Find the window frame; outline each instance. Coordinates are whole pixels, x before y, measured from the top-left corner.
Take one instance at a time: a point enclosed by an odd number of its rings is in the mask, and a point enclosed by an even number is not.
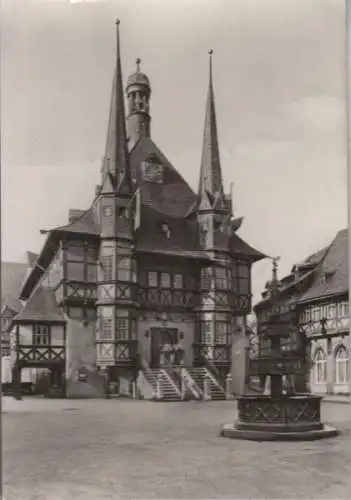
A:
[[[325,385],[327,382],[327,356],[324,350],[320,347],[315,351],[313,361],[314,359],[314,382],[318,385]]]
[[[336,348],[334,357],[335,369],[335,384],[340,385],[348,385],[349,359],[349,353],[347,348],[343,345],[340,345]],[[340,376],[340,370],[341,370],[340,366],[342,366],[343,373],[343,377]],[[340,357],[340,353],[344,353],[346,357]]]
[[[32,325],[32,343],[33,345],[46,347],[51,345],[51,330],[50,325],[41,323],[37,323]],[[44,342],[40,341],[41,340],[45,338],[47,342]],[[44,333],[39,330],[43,329]],[[38,330],[40,331],[35,331]],[[40,339],[39,341],[37,340]]]

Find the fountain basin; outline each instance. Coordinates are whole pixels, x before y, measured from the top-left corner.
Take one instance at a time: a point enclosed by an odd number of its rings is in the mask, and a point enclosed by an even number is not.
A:
[[[230,438],[262,441],[267,440],[313,440],[337,435],[338,431],[332,427],[321,422],[320,410],[322,397],[317,395],[309,394],[297,394],[293,395],[283,395],[276,397],[265,395],[245,395],[237,398],[238,410],[238,420],[233,424],[223,425],[221,432],[221,436]]]

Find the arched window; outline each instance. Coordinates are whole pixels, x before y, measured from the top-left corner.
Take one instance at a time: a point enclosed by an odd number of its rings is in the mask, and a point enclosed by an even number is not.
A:
[[[327,359],[323,349],[319,348],[316,352],[314,358],[314,373],[315,383],[318,384],[325,384],[327,379]]]
[[[336,350],[335,355],[335,380],[336,384],[348,384],[348,368],[349,368],[348,364],[349,362],[347,349],[343,346],[339,346]]]

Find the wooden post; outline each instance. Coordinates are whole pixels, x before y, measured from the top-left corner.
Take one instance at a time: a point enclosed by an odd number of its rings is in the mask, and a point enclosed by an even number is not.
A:
[[[22,400],[21,387],[21,369],[16,363],[12,370],[12,394],[14,398],[18,400]]]
[[[232,377],[231,372],[228,372],[227,376],[226,377],[226,392],[225,396],[227,400],[231,398],[232,392]]]

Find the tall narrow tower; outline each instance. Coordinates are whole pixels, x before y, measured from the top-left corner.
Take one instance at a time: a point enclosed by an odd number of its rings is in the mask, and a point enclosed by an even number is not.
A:
[[[109,380],[116,380],[122,376],[129,378],[133,375],[133,369],[136,357],[136,345],[133,292],[133,284],[136,280],[136,267],[133,252],[133,222],[132,203],[133,197],[127,143],[119,34],[119,21],[117,21],[117,59],[112,91],[111,103],[102,181],[98,206],[100,211],[101,233],[99,263],[99,275],[97,308],[98,313],[96,337],[97,349],[97,363],[100,367],[108,366]]]
[[[231,207],[224,193],[219,150],[215,104],[213,85],[212,64],[212,49],[209,52],[209,86],[206,107],[202,150],[198,196],[197,213],[201,234],[202,247],[208,251],[222,250],[228,248],[228,239],[220,229],[223,224],[231,215]]]
[[[136,71],[129,76],[126,87],[126,91],[128,106],[128,113],[127,124],[128,138],[130,142],[130,148],[134,145],[142,135],[150,136],[150,124],[151,118],[149,113],[151,89],[149,78],[140,69],[141,60],[138,58],[136,61]]]
[[[212,49],[209,53],[209,84],[206,108],[199,184],[196,214],[199,224],[201,246],[212,259],[213,264],[201,270],[200,291],[201,299],[198,314],[197,343],[202,347],[197,361],[201,364],[204,357],[210,362],[219,363],[225,376],[229,369],[231,361],[231,325],[233,312],[230,304],[231,282],[230,268],[231,264],[229,245],[231,234],[226,223],[231,218],[231,208],[224,194],[218,140],[212,70]]]

